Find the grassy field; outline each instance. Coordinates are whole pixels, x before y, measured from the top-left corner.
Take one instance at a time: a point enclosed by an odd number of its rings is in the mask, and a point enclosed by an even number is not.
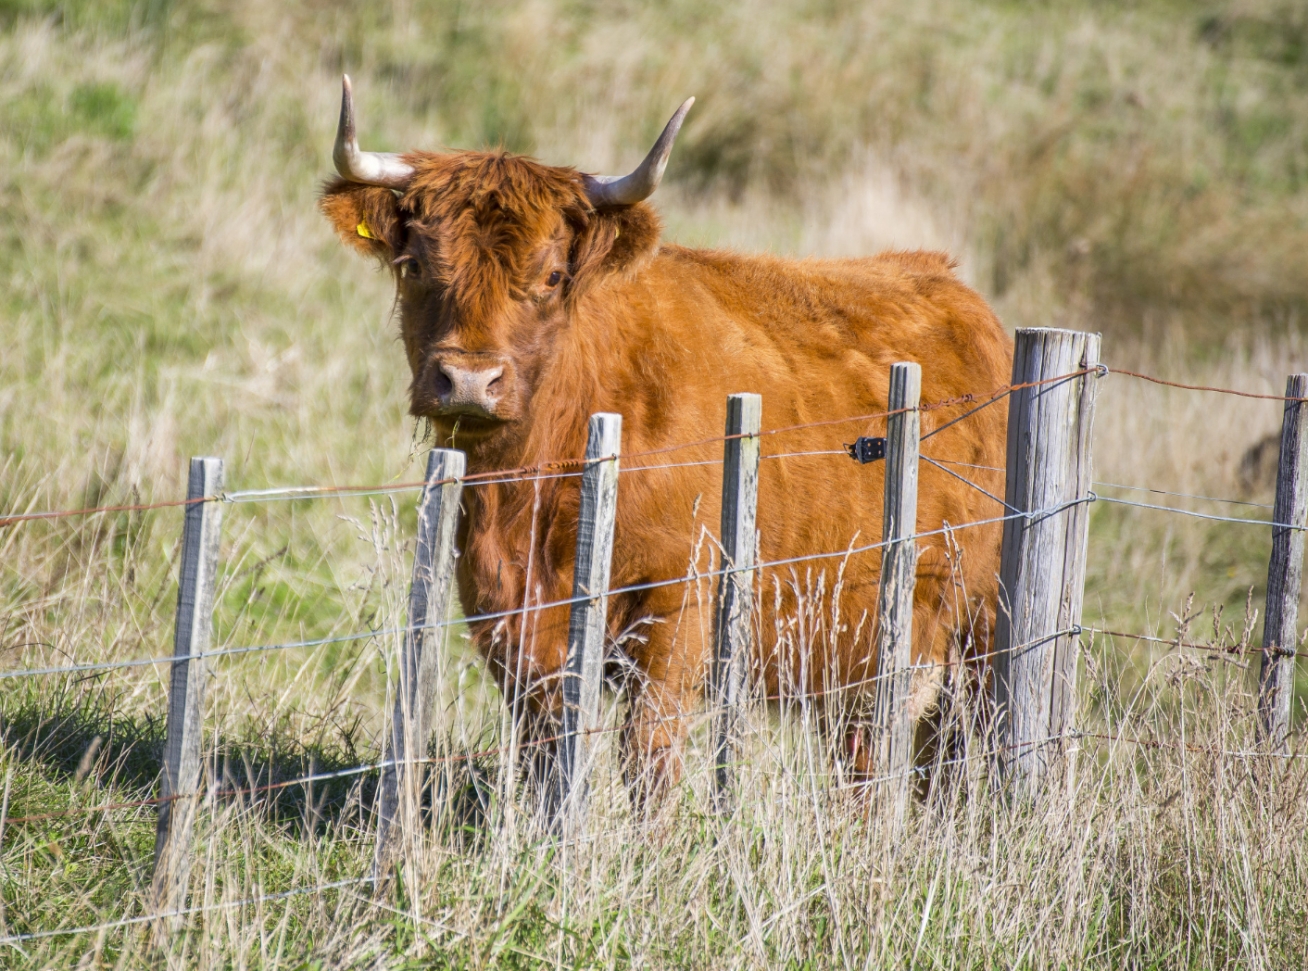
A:
[[[385,277],[343,252],[313,205],[329,160],[342,69],[353,74],[368,148],[501,145],[596,172],[632,164],[682,97],[699,97],[658,198],[671,239],[797,254],[855,254],[890,246],[946,247],[1010,326],[1056,325],[1102,330],[1107,363],[1177,380],[1275,393],[1308,358],[1308,13],[1289,0],[784,3],[395,2],[378,4],[0,0],[0,512],[148,502],[182,495],[187,455],[223,455],[230,488],[395,483],[419,479],[425,442],[405,413],[407,377]],[[365,884],[275,897],[368,872],[372,775],[208,804],[202,818],[190,916],[171,953],[150,955],[140,924],[0,945],[0,967],[891,967],[1295,967],[1308,963],[1308,763],[1238,758],[1252,743],[1249,658],[1092,636],[1083,645],[1080,727],[1149,745],[1084,738],[1075,780],[1036,810],[991,795],[981,759],[969,757],[899,836],[834,786],[806,709],[754,713],[739,816],[725,824],[709,814],[704,756],[656,820],[634,820],[607,758],[588,840],[562,849],[532,834],[493,754],[505,738],[497,696],[457,630],[445,645],[439,730],[438,811],[391,898],[374,905]],[[144,912],[153,843],[152,807],[29,819],[152,796],[158,770],[167,669],[149,666],[95,676],[0,680],[0,936],[134,918]],[[414,526],[413,493],[227,506],[215,636],[219,647],[319,638],[401,624]],[[5,669],[156,656],[170,652],[181,516],[176,509],[0,526],[0,648]],[[214,667],[206,724],[216,778],[239,788],[376,761],[396,638],[382,634],[352,642],[224,659]],[[1266,530],[1099,503],[1092,515],[1086,625],[1226,644],[1258,634],[1269,542]],[[1166,389],[1113,375],[1101,387],[1095,446],[1097,492],[1226,515],[1268,516],[1267,509],[1133,492],[1122,485],[1270,503],[1273,482],[1250,450],[1280,426],[1278,403]]]

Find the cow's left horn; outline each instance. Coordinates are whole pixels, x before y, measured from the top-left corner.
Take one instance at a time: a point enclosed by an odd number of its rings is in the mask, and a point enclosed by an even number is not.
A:
[[[348,75],[343,75],[343,89],[337,136],[332,157],[340,175],[349,181],[400,190],[405,190],[415,170],[393,153],[362,152],[358,146],[355,123],[351,81]]]
[[[651,150],[639,166],[625,177],[583,175],[586,192],[591,203],[595,208],[633,205],[649,197],[659,185],[675,140],[685,118],[695,100],[693,96],[682,103],[667,124]]]

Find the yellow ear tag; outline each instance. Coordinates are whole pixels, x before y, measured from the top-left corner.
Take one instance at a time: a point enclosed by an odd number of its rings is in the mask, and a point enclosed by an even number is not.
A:
[[[356,232],[358,236],[369,239],[377,239],[371,232],[366,222],[361,220],[356,227]]]

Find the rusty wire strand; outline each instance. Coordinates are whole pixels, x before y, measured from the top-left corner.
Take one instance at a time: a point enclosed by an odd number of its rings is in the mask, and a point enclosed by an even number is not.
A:
[[[790,425],[762,431],[718,436],[610,457],[558,459],[529,466],[467,474],[457,479],[467,485],[528,481],[541,477],[541,473],[557,473],[614,458],[628,460],[748,437],[769,436],[811,428],[876,420],[913,410],[928,412],[984,400],[980,406],[928,434],[934,434],[956,421],[1000,400],[1013,391],[1069,379],[1101,370],[1090,368],[1037,381],[1004,386],[986,394],[971,393],[918,406]],[[385,485],[288,487],[284,490],[249,490],[212,497],[15,514],[0,516],[0,528],[25,522],[122,511],[140,511],[181,506],[210,501],[256,501],[274,498],[274,491],[302,493],[298,498],[310,498],[323,494],[376,494],[422,488],[457,481],[452,478],[425,482],[399,483]],[[632,466],[622,471],[635,471],[676,466]]]

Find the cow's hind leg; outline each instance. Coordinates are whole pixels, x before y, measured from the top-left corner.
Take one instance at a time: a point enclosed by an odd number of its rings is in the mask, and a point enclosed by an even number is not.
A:
[[[922,798],[928,790],[942,696],[948,665],[948,649],[953,637],[944,612],[946,589],[935,571],[919,568],[912,631],[913,648],[911,659],[913,666],[906,703],[913,728],[913,756],[908,768],[910,789]],[[844,779],[856,785],[882,784],[892,781],[883,777],[887,767],[878,763],[877,739],[882,728],[873,722],[873,692],[869,689],[852,701],[852,709],[841,718],[827,717],[828,731],[838,735],[842,742],[837,754]],[[931,562],[925,554],[921,559]]]

